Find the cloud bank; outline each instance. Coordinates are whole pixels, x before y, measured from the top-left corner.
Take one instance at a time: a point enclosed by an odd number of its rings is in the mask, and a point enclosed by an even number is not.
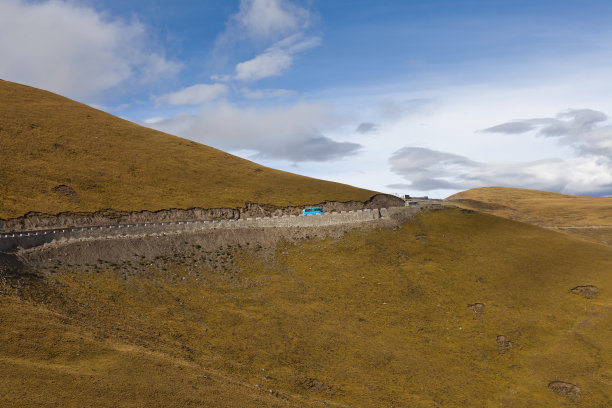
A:
[[[538,118],[506,122],[481,131],[487,133],[501,133],[512,135],[534,132],[541,137],[555,138],[558,143],[570,145],[575,151],[576,157],[563,159],[555,158],[524,162],[509,162],[487,163],[474,161],[460,155],[418,147],[405,147],[395,152],[389,160],[391,170],[404,178],[408,182],[389,185],[388,188],[409,188],[424,191],[440,189],[452,189],[461,190],[483,186],[502,186],[540,189],[570,194],[591,195],[612,195],[612,125],[606,125],[607,116],[601,112],[589,109],[565,110],[558,114],[556,118]]]
[[[158,129],[225,150],[249,150],[257,153],[255,157],[287,160],[293,162],[315,161],[320,162],[336,160],[357,153],[362,146],[356,143],[335,141],[323,134],[320,128],[333,128],[338,125],[339,119],[329,113],[329,108],[322,104],[311,104],[303,103],[288,107],[262,109],[252,108],[241,108],[225,103],[213,107],[208,107],[196,115],[185,114],[155,122],[147,125]]]
[[[75,98],[91,98],[109,90],[116,89],[130,81],[134,83],[149,83],[165,76],[177,73],[181,68],[181,64],[167,59],[151,42],[145,26],[136,20],[128,22],[117,19],[110,19],[90,8],[61,0],[37,2],[28,2],[21,0],[3,0],[0,4],[0,77],[42,88]]]
[[[297,55],[320,44],[320,37],[306,34],[314,17],[311,12],[289,0],[241,0],[238,12],[229,17],[225,32],[218,37],[215,52],[231,52],[233,45],[241,42],[248,44],[250,53],[253,57],[235,64],[232,74],[211,75],[212,84],[196,84],[156,98],[157,105],[203,105],[199,113],[183,113],[170,118],[149,120],[147,125],[225,150],[254,152],[256,159],[279,159],[295,163],[302,162],[323,162],[336,160],[356,153],[362,148],[361,144],[345,141],[336,141],[323,133],[322,129],[333,128],[338,119],[326,111],[322,104],[304,103],[286,107],[272,107],[264,109],[242,107],[222,101],[209,103],[227,95],[231,91],[247,99],[277,98],[293,95],[294,91],[283,89],[250,89],[251,85],[263,79],[283,75],[291,68]]]
[[[608,158],[612,157],[612,125],[600,125],[609,119],[604,113],[590,109],[571,109],[559,113],[556,118],[542,118],[514,121],[505,123],[483,130],[483,132],[494,133],[520,134],[535,130],[538,136],[553,138],[557,138],[559,143],[570,145],[581,154],[590,154],[604,156]]]

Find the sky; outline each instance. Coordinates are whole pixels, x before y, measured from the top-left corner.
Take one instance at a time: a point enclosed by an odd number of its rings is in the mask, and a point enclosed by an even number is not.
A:
[[[570,194],[612,196],[612,68],[612,3],[608,0],[259,0],[0,0],[0,78],[55,92],[132,121],[214,147],[270,167],[389,193],[442,197],[474,187],[495,186],[530,188]]]

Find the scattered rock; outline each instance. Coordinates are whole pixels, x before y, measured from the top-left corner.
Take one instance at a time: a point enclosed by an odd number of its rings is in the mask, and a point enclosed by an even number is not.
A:
[[[52,189],[53,192],[61,196],[67,197],[68,198],[73,201],[78,203],[78,196],[75,190],[69,186],[65,185],[62,184],[57,186]]]
[[[315,378],[307,378],[301,381],[300,382],[300,386],[308,390],[319,392],[323,391],[327,389],[322,382]]]
[[[571,289],[571,293],[576,294],[588,299],[592,299],[598,296],[599,291],[597,287],[592,285],[585,285],[583,286],[578,286]]]
[[[482,303],[477,303],[473,304],[468,304],[468,307],[472,309],[476,315],[481,316],[483,313],[484,315],[485,305]]]
[[[500,348],[500,352],[505,352],[511,350],[513,346],[513,342],[509,341],[504,335],[498,335],[496,340],[498,345]]]
[[[559,395],[567,398],[573,401],[578,401],[581,397],[581,388],[576,385],[567,382],[557,381],[553,381],[548,384],[548,388],[554,392]]]
[[[410,258],[408,254],[406,252],[400,251],[397,254],[398,258],[402,259],[406,259],[406,260]]]

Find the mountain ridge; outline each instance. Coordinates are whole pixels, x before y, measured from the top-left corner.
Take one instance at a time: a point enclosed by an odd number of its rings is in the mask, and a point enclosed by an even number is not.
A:
[[[64,212],[93,212],[111,208],[117,211],[154,211],[171,208],[231,208],[244,206],[247,202],[278,206],[305,205],[326,201],[366,201],[377,192],[333,182],[315,179],[265,167],[214,148],[141,126],[50,92],[6,81],[0,81],[0,178],[0,219],[20,217],[30,212],[53,214]]]

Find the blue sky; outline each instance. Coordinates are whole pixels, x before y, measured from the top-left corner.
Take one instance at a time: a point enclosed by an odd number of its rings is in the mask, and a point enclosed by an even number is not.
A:
[[[392,193],[439,196],[474,187],[492,185],[533,188],[572,194],[612,195],[612,125],[607,116],[612,113],[612,37],[610,1],[428,0],[229,0],[219,1],[91,0],[49,1],[0,0],[0,78],[51,90],[144,125],[204,143],[272,167]]]

